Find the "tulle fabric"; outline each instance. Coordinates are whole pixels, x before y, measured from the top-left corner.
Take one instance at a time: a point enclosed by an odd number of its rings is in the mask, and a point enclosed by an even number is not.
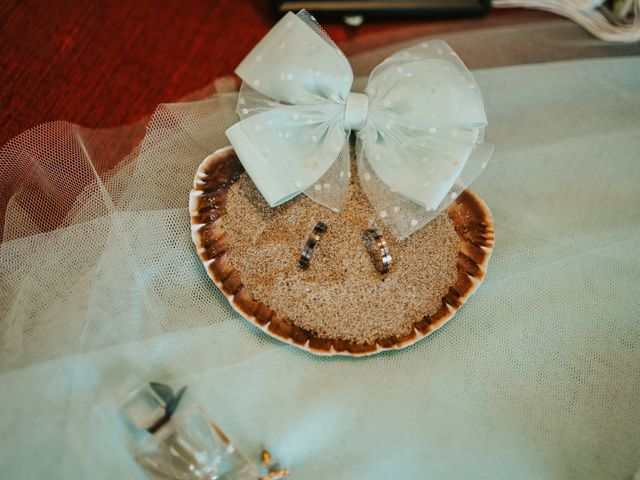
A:
[[[472,188],[492,208],[497,241],[484,284],[443,330],[406,350],[355,360],[317,358],[269,338],[237,315],[206,276],[191,243],[187,202],[197,165],[215,149],[228,145],[223,131],[236,121],[236,93],[160,106],[149,121],[115,130],[94,131],[62,122],[39,125],[0,149],[0,193],[8,200],[0,256],[0,462],[3,479],[146,478],[129,454],[119,403],[133,387],[150,380],[188,387],[183,403],[198,402],[249,458],[257,458],[262,444],[299,479],[345,479],[432,478],[527,479],[606,478],[628,480],[638,470],[640,437],[639,317],[640,149],[640,68],[637,58],[574,59],[638,53],[633,48],[597,44],[577,27],[561,22],[446,35],[446,40],[472,69],[484,94],[489,120],[485,138],[500,147]],[[364,87],[368,73],[385,58],[407,45],[391,45],[350,58],[358,86]],[[501,68],[507,64],[551,61],[568,61]]]

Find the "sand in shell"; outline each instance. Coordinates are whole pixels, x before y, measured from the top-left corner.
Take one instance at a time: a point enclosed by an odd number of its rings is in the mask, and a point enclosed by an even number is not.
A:
[[[255,299],[267,305],[282,318],[323,338],[346,340],[362,344],[381,338],[410,333],[413,323],[422,319],[425,314],[433,315],[441,306],[442,298],[455,283],[458,274],[456,264],[460,244],[452,222],[445,212],[402,242],[397,241],[383,223],[375,220],[376,215],[354,175],[345,209],[339,215],[302,195],[277,208],[270,208],[248,176],[244,174],[229,190],[222,224],[230,244],[229,261],[239,272],[243,283]],[[385,275],[378,274],[362,238],[363,231],[373,227],[379,229],[387,239],[394,262],[390,272]],[[313,255],[309,270],[301,270],[297,263],[308,236],[318,221],[323,221],[328,227]]]

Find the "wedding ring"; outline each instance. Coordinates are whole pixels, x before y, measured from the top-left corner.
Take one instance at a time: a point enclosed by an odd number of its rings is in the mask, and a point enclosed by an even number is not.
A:
[[[376,270],[380,273],[384,274],[388,272],[393,260],[390,254],[388,245],[386,241],[379,231],[372,229],[364,231],[363,240],[365,243],[374,263]]]
[[[309,268],[310,264],[311,257],[319,242],[322,235],[328,229],[327,225],[322,222],[318,222],[315,226],[312,232],[309,236],[307,240],[304,248],[299,259],[298,264],[301,268],[305,270]]]

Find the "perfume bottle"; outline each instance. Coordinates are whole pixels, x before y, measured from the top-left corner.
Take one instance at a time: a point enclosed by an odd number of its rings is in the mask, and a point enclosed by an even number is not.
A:
[[[153,479],[200,480],[254,480],[264,478],[280,478],[288,473],[284,470],[276,472],[267,471],[262,477],[259,467],[246,459],[199,406],[190,406],[176,413],[179,402],[184,392],[184,388],[175,394],[170,387],[156,383],[151,383],[142,386],[133,392],[123,405],[123,411],[132,426],[133,454],[135,459]]]

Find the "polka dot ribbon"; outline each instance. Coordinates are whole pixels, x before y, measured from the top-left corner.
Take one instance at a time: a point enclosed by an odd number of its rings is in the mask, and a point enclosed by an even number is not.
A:
[[[302,193],[338,213],[346,201],[351,170],[349,139],[352,131],[356,133],[355,151],[360,182],[379,219],[401,240],[428,222],[449,205],[485,167],[494,149],[483,141],[487,121],[482,97],[474,78],[453,50],[444,41],[430,40],[394,54],[375,67],[363,92],[352,92],[353,73],[345,56],[306,11],[286,14],[246,57],[235,71],[243,80],[236,107],[241,120],[225,132],[244,167],[267,202],[274,208]]]

